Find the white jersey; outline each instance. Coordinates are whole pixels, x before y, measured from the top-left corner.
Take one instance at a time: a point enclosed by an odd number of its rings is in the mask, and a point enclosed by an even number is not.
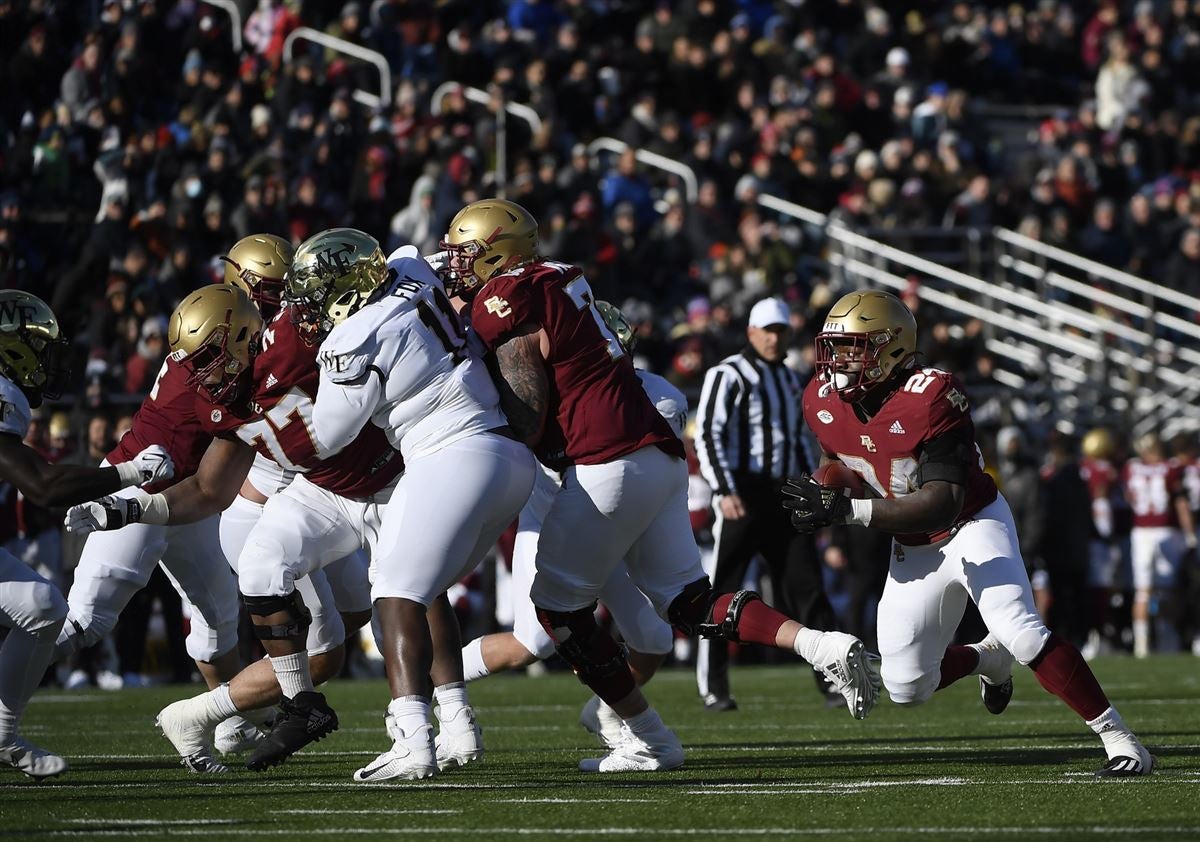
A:
[[[661,376],[638,369],[637,374],[647,395],[654,404],[657,410],[668,423],[677,437],[682,440],[688,417],[688,406],[686,398],[683,393]]]
[[[27,397],[14,383],[7,378],[0,376],[0,433],[11,434],[23,439],[27,432],[32,420],[31,408]]]
[[[387,263],[394,276],[387,293],[335,327],[324,341],[319,352],[320,384],[313,414],[313,430],[319,445],[335,453],[351,441],[368,419],[384,430],[406,461],[436,451],[467,436],[504,426],[507,422],[499,408],[499,397],[481,357],[469,347],[465,331],[436,275],[410,246],[395,251]]]

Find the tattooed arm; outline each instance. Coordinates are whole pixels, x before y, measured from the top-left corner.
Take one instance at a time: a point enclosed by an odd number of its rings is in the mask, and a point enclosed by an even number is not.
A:
[[[529,324],[495,348],[493,374],[500,396],[501,407],[516,435],[529,446],[534,446],[542,436],[547,410],[549,388],[543,353],[543,331]]]

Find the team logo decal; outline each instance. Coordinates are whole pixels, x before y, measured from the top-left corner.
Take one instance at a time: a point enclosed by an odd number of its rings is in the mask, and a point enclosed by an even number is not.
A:
[[[512,310],[506,300],[497,295],[487,299],[484,303],[488,312],[503,318],[510,316],[512,314]]]
[[[967,398],[960,392],[956,389],[951,389],[946,396],[949,401],[958,409],[963,412],[967,411],[968,405]]]
[[[212,422],[217,423],[221,422],[223,415],[220,409],[213,409],[211,413],[211,418]]]
[[[904,428],[901,424],[899,420],[895,420],[889,429],[889,432],[893,434],[898,434],[902,435],[906,432]]]
[[[819,410],[816,417],[824,424],[828,424],[832,423],[834,419],[832,414],[827,410]]]
[[[869,435],[861,435],[860,440],[861,446],[865,448],[869,453],[873,453],[877,451],[876,445]]]

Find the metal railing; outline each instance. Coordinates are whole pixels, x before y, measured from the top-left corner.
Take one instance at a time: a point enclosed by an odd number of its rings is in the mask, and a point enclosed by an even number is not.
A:
[[[670,158],[642,149],[635,149],[635,157],[639,163],[665,171],[679,177],[683,183],[688,204],[694,204],[698,196],[698,180],[692,168]],[[619,154],[629,148],[628,144],[613,137],[600,137],[588,144],[587,149],[589,157],[593,158],[601,151]]]
[[[381,108],[390,106],[392,102],[392,86],[391,71],[386,59],[381,53],[308,27],[300,27],[290,33],[285,40],[283,50],[283,59],[285,63],[291,63],[294,45],[299,40],[310,41],[332,50],[374,65],[380,73],[380,92],[376,94],[360,89],[353,90],[352,96],[356,101],[371,108]]]
[[[243,44],[243,26],[241,12],[234,0],[202,0],[205,4],[213,6],[227,13],[231,21],[231,38],[234,55],[241,55]]]
[[[440,116],[444,99],[456,90],[460,91],[467,100],[484,105],[490,105],[493,100],[493,95],[482,89],[464,86],[457,82],[451,81],[443,83],[436,88],[431,95],[430,109],[434,116]],[[536,135],[542,131],[543,123],[536,110],[525,104],[508,101],[504,101],[504,111],[526,122],[530,127],[532,133]]]

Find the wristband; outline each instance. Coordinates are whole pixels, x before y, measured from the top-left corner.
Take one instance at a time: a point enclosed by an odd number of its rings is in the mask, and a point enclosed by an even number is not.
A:
[[[851,513],[847,518],[846,522],[860,525],[864,527],[869,527],[872,517],[874,499],[851,499]]]
[[[122,484],[121,487],[124,488],[141,485],[143,479],[141,469],[132,461],[128,461],[113,466],[117,472]]]
[[[144,494],[138,494],[135,498],[142,508],[140,523],[159,525],[167,525],[169,518],[169,508],[165,495],[161,493],[150,495]]]

